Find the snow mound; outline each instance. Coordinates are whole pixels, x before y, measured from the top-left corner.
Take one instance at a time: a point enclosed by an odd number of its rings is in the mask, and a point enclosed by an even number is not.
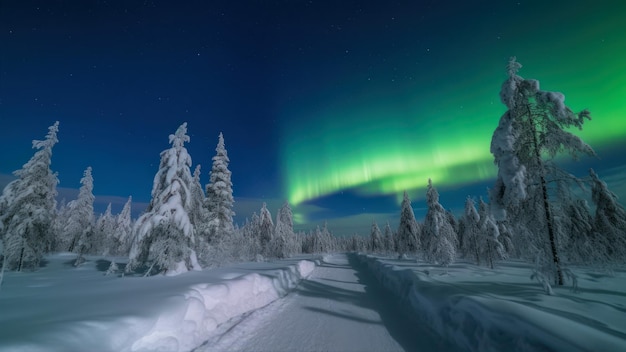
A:
[[[233,318],[265,306],[293,290],[301,279],[307,277],[315,267],[315,263],[303,260],[268,275],[253,273],[219,283],[207,284],[199,284],[192,286],[180,297],[174,298],[168,305],[170,309],[161,314],[151,330],[132,344],[131,351],[152,351],[165,349],[169,351],[188,351],[200,345],[212,336],[212,332],[220,325]]]
[[[67,256],[57,254],[48,258],[49,264],[38,272],[26,274],[10,272],[0,295],[0,351],[187,351],[192,350],[219,335],[222,327],[237,321],[253,311],[269,304],[286,295],[315,270],[315,263],[309,260],[298,259],[261,263],[242,263],[217,269],[192,272],[174,277],[157,276],[148,278],[103,276],[103,268],[109,264],[95,257],[79,268],[68,268]],[[100,271],[95,269],[99,262],[102,267]]]
[[[463,287],[462,283],[447,283],[433,279],[430,270],[416,270],[409,265],[404,268],[388,263],[376,257],[360,254],[359,259],[372,272],[379,282],[412,311],[412,315],[422,322],[428,324],[439,335],[455,343],[461,350],[476,351],[612,351],[625,350],[626,340],[620,338],[613,332],[595,328],[580,320],[572,319],[566,315],[554,314],[551,310],[539,305],[532,306],[515,301],[477,293]]]

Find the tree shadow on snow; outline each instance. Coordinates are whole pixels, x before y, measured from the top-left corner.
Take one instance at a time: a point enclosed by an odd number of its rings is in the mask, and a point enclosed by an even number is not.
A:
[[[374,320],[359,316],[352,312],[333,311],[317,307],[305,307],[305,309],[323,314],[367,324],[382,324],[398,344],[407,351],[458,351],[456,347],[450,346],[448,342],[438,336],[427,326],[415,319],[407,309],[399,304],[392,293],[385,290],[357,259],[348,253],[349,265],[322,263],[322,267],[354,270],[357,281],[353,282],[321,278],[315,279],[320,281],[306,280],[301,281],[296,290],[298,294],[303,296],[323,298],[357,306],[374,311],[380,316],[380,320]],[[322,280],[329,281],[329,284],[319,282]],[[359,289],[363,286],[364,292]],[[354,287],[357,283],[359,287]]]
[[[458,347],[454,346],[437,334],[424,322],[414,315],[411,309],[401,305],[399,301],[392,292],[386,290],[360,261],[354,255],[348,255],[349,261],[353,268],[357,273],[358,282],[364,285],[367,300],[372,309],[376,310],[380,316],[384,325],[395,340],[407,351],[459,351]]]

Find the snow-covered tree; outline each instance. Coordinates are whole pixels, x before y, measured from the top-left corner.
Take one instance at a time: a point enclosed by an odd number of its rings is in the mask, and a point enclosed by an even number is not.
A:
[[[158,272],[168,275],[174,275],[191,270],[200,269],[195,252],[195,231],[189,215],[194,201],[191,192],[192,178],[190,168],[192,161],[184,145],[190,139],[187,133],[187,123],[183,123],[177,130],[175,134],[169,135],[169,141],[172,147],[162,152],[159,169],[155,176],[152,191],[152,198],[146,212],[137,219],[134,228],[134,238],[129,257],[127,272],[143,265],[150,265],[148,275],[154,267]]]
[[[523,239],[527,243],[538,242],[536,248],[546,254],[539,257],[551,257],[556,284],[563,285],[563,276],[556,241],[553,215],[550,207],[547,176],[556,169],[551,161],[558,153],[567,152],[575,157],[580,154],[593,154],[593,150],[578,137],[566,130],[572,127],[581,129],[585,119],[590,119],[590,113],[586,110],[576,114],[564,104],[564,94],[540,90],[538,80],[524,79],[516,74],[522,66],[512,57],[507,67],[508,78],[503,84],[500,93],[501,101],[509,108],[501,118],[498,126],[494,132],[491,143],[491,152],[498,167],[498,174],[495,186],[490,192],[492,209],[497,219],[503,219],[506,212],[517,227],[528,231],[516,231],[520,236],[525,232],[531,234],[545,234],[548,244],[548,248],[535,239]]]
[[[244,255],[247,259],[259,260],[262,259],[262,250],[259,231],[260,227],[260,217],[256,212],[252,214],[251,220],[246,219],[246,223],[244,225],[241,229],[244,245],[243,251]]]
[[[606,260],[606,246],[599,238],[594,237],[593,224],[593,218],[587,202],[583,199],[569,200],[562,208],[561,225],[562,231],[569,234],[565,247],[565,251],[569,262],[581,264],[592,264]]]
[[[193,204],[190,214],[190,218],[195,227],[199,237],[201,232],[201,228],[208,225],[209,215],[206,206],[206,197],[202,188],[200,180],[201,172],[201,166],[202,165],[198,164],[195,169],[193,175],[193,181],[191,185],[192,202]]]
[[[476,209],[474,200],[470,197],[467,197],[465,204],[465,210],[463,216],[463,231],[462,235],[461,250],[464,257],[474,259],[477,265],[480,265],[480,252],[479,243],[480,229],[479,224],[480,220],[479,215]]]
[[[284,202],[286,203],[281,207],[277,213],[275,234],[269,245],[271,255],[278,258],[287,258],[291,254],[290,249],[295,239],[295,235],[293,231],[293,216],[292,211],[288,202]]]
[[[321,237],[322,241],[321,245],[321,252],[327,253],[328,252],[332,252],[336,249],[334,237],[328,228],[328,225],[326,220],[321,230]]]
[[[116,233],[116,227],[117,223],[116,219],[112,214],[111,203],[109,203],[104,213],[99,216],[96,222],[94,237],[92,245],[93,245],[91,252],[95,254],[108,255],[113,254],[120,245]]]
[[[50,127],[45,140],[36,140],[32,142],[33,148],[37,150],[33,156],[21,169],[14,172],[17,179],[9,183],[4,189],[0,198],[0,247],[3,247],[3,268],[21,271],[25,264],[34,268],[38,267],[44,253],[50,250],[53,242],[55,212],[56,214],[56,187],[58,183],[57,174],[52,172],[50,168],[53,147],[58,141],[57,136],[59,123],[57,122]]]
[[[114,250],[113,254],[124,255],[128,255],[132,244],[132,223],[131,214],[132,196],[129,197],[122,210],[118,215],[116,219],[116,236],[119,247]]]
[[[93,179],[91,166],[86,168],[80,181],[81,185],[77,199],[69,203],[70,215],[65,231],[72,239],[68,250],[79,254],[78,258],[75,264],[78,265],[83,261],[83,255],[88,253],[92,249],[94,230],[94,208],[93,206],[95,198],[93,194]]]
[[[429,178],[427,192],[427,205],[428,209],[426,215],[423,227],[423,243],[425,255],[425,260],[446,266],[452,263],[456,258],[457,238],[452,225],[451,225],[446,211],[439,202],[439,195],[436,189],[433,187],[431,179]]]
[[[69,204],[64,200],[66,199],[62,199],[56,212],[56,215],[54,219],[53,225],[55,237],[52,244],[51,249],[53,251],[67,251],[71,242],[72,238],[69,237],[65,231],[65,228],[69,220],[70,214],[71,216]]]
[[[264,202],[260,211],[259,222],[258,235],[263,253],[264,256],[269,256],[273,253],[270,253],[269,245],[272,240],[274,236],[274,225],[272,219],[271,213],[267,208],[266,203]]]
[[[399,227],[396,235],[397,239],[396,243],[397,249],[400,255],[409,254],[407,253],[415,254],[421,247],[419,235],[421,231],[420,227],[415,217],[413,210],[411,206],[411,202],[406,191],[405,191],[402,203],[401,204],[401,211]]]
[[[388,252],[394,252],[396,249],[395,241],[394,239],[394,235],[391,229],[389,222],[387,222],[383,231],[383,242],[384,240],[385,247]]]
[[[216,154],[213,158],[212,168],[210,174],[210,181],[206,188],[206,196],[207,208],[209,212],[209,237],[219,237],[228,236],[233,230],[233,216],[235,215],[233,210],[234,202],[231,177],[231,172],[228,167],[230,161],[227,154],[222,133],[220,133],[218,143],[216,149]]]
[[[491,269],[494,269],[494,261],[501,260],[506,258],[506,253],[504,247],[499,240],[500,233],[495,220],[491,215],[487,215],[481,229],[480,244],[480,251],[481,257],[485,259]]]
[[[371,227],[370,238],[370,243],[371,251],[375,253],[378,253],[384,250],[385,248],[384,242],[380,229],[375,221],[374,220]]]
[[[596,210],[593,223],[593,227],[595,234],[605,246],[608,259],[614,262],[624,262],[626,259],[626,212],[622,205],[618,203],[618,197],[608,189],[607,184],[599,178],[592,168],[590,171],[592,186],[592,199],[596,206]]]

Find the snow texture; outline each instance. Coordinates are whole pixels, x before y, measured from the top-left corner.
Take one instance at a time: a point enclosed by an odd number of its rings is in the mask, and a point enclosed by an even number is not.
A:
[[[395,260],[359,255],[360,261],[366,264],[383,286],[390,291],[425,324],[429,325],[436,333],[455,343],[461,351],[626,351],[626,329],[623,323],[623,311],[624,299],[621,293],[623,282],[616,282],[615,278],[605,278],[603,290],[591,289],[577,293],[561,287],[555,296],[544,295],[538,285],[534,290],[528,288],[529,279],[525,274],[531,271],[529,266],[519,262],[508,262],[507,268],[500,271],[473,270],[472,266],[456,264],[445,270],[404,260]],[[596,281],[603,276],[589,273],[588,285]]]
[[[11,272],[6,273],[5,283],[0,295],[0,351],[189,351],[213,336],[220,325],[266,305],[284,296],[315,269],[315,262],[308,260],[295,260],[272,263],[245,263],[226,268],[189,273],[171,278],[159,276],[146,278],[110,275],[116,265],[95,257],[86,256],[87,260],[79,269],[67,265],[76,258],[75,254],[63,253],[47,257],[47,265],[39,271],[28,275]]]

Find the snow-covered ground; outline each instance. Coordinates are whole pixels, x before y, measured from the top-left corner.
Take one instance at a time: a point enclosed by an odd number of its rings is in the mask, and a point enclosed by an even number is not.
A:
[[[301,282],[292,294],[254,313],[244,321],[198,352],[221,351],[386,351],[438,351],[453,350],[446,341],[433,333],[428,326],[415,324],[405,312],[402,306],[397,304],[397,300],[390,296],[367,270],[365,266],[358,263],[355,256],[347,256],[343,254],[326,255],[322,261],[309,278]]]
[[[572,269],[578,278],[578,292],[573,292],[570,287],[554,288],[555,295],[547,296],[539,284],[530,280],[531,271],[528,264],[515,261],[500,262],[495,270],[460,262],[446,269],[410,260],[360,255],[335,254],[316,259],[303,257],[268,263],[245,263],[171,277],[104,276],[110,261],[92,256],[79,269],[72,266],[76,254],[48,255],[42,269],[32,273],[7,272],[0,294],[0,351],[270,351],[404,351],[626,351],[626,270],[615,270],[612,274],[580,268]]]
[[[447,269],[410,260],[397,259],[360,255],[360,259],[386,288],[392,292],[420,320],[425,322],[438,333],[464,350],[481,351],[626,351],[626,270],[616,270],[610,275],[604,272],[581,268],[572,268],[578,279],[578,289],[575,293],[570,287],[553,288],[555,295],[549,296],[538,283],[530,280],[531,268],[525,262],[508,261],[499,263],[494,270],[461,262],[452,265]]]
[[[146,350],[179,351],[190,350],[219,333],[224,327],[285,295],[314,270],[314,261],[294,259],[270,263],[247,263],[171,277],[133,277],[103,276],[110,264],[107,260],[92,257],[78,269],[71,265],[77,255],[68,253],[48,256],[44,267],[33,273],[6,272],[0,295],[0,351],[139,351]]]

